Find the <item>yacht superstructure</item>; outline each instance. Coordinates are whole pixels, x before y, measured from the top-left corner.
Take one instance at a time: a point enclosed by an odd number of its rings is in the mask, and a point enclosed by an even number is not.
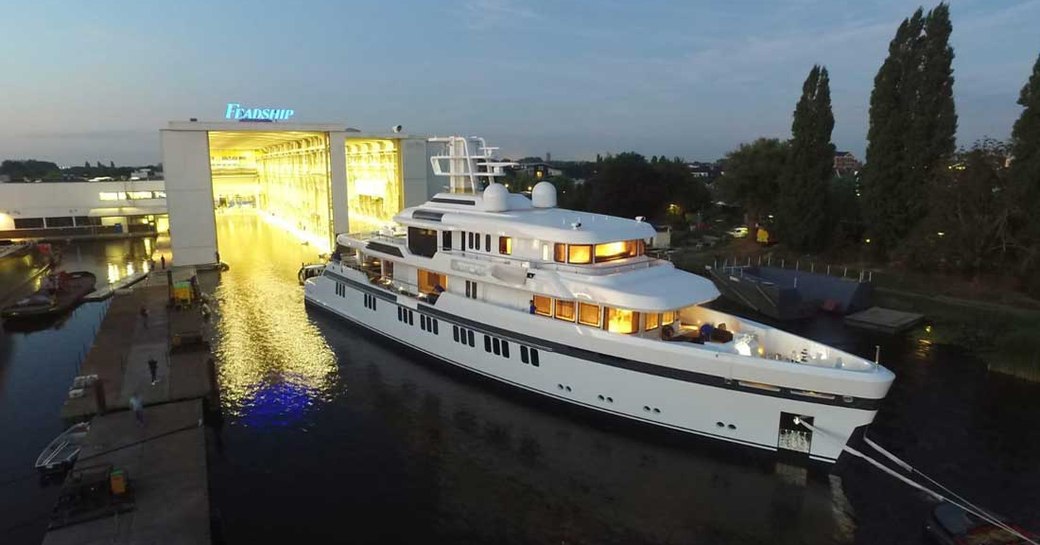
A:
[[[710,280],[676,269],[671,263],[645,256],[645,246],[655,233],[647,222],[557,208],[554,186],[544,181],[533,187],[530,198],[510,192],[494,180],[507,164],[492,160],[493,152],[481,139],[451,137],[432,140],[444,144],[447,154],[431,157],[434,172],[449,177],[449,190],[395,216],[395,224],[375,233],[339,235],[337,242],[355,253],[332,260],[319,277],[305,280],[306,302],[450,364],[535,393],[624,418],[763,449],[785,451],[833,463],[855,429],[870,424],[895,375],[877,363],[777,329],[701,306],[720,295]]]

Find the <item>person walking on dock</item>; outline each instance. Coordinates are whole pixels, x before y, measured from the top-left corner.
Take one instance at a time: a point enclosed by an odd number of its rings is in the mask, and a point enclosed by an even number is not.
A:
[[[133,411],[138,426],[144,426],[144,422],[143,403],[139,395],[135,391],[129,400],[130,409]]]
[[[148,327],[148,309],[143,304],[140,308],[140,315],[145,329],[149,328]]]
[[[165,270],[166,268],[166,262],[165,255],[161,255],[160,260],[160,262],[162,270]]]
[[[157,365],[158,363],[154,356],[150,356],[149,360],[147,362],[151,378],[151,384],[155,385],[157,381]]]

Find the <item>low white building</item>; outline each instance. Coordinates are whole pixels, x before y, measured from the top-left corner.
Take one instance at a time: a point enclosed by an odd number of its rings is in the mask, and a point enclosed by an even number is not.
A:
[[[167,210],[164,180],[145,181],[64,182],[38,183],[0,183],[0,238],[13,239],[66,234],[70,236],[77,235],[130,233],[137,231],[164,232],[167,228],[165,217]]]

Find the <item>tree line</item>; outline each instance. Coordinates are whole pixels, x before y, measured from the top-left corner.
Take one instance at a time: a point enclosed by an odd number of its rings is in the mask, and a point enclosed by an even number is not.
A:
[[[865,165],[859,174],[838,176],[833,169],[834,145],[830,142],[834,119],[831,108],[827,68],[814,65],[805,81],[793,115],[791,139],[761,139],[743,145],[726,156],[727,170],[717,184],[722,197],[743,207],[749,222],[764,224],[774,215],[776,232],[784,245],[799,252],[828,252],[865,244],[874,258],[923,269],[956,271],[974,275],[991,270],[1013,268],[1031,291],[1040,292],[1040,217],[1031,210],[1040,202],[1040,57],[1017,100],[1023,108],[1007,142],[983,140],[966,149],[956,150],[957,116],[954,101],[953,49],[948,42],[953,30],[948,4],[942,3],[927,12],[920,8],[901,22],[889,46],[888,54],[875,76],[870,104]]]

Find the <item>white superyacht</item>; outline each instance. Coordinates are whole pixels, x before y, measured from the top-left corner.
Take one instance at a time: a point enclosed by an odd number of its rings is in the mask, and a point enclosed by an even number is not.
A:
[[[557,208],[555,186],[545,181],[534,186],[530,198],[510,192],[494,180],[508,163],[496,162],[482,139],[452,137],[430,139],[445,146],[446,153],[430,158],[435,173],[449,178],[449,191],[394,216],[395,225],[374,233],[339,235],[336,242],[355,254],[330,261],[320,276],[305,280],[305,301],[434,358],[530,392],[624,418],[743,445],[834,463],[853,432],[871,422],[895,375],[877,363],[777,329],[702,306],[720,295],[710,280],[675,268],[670,262],[645,256],[645,249],[655,230],[640,218],[628,219]]]

